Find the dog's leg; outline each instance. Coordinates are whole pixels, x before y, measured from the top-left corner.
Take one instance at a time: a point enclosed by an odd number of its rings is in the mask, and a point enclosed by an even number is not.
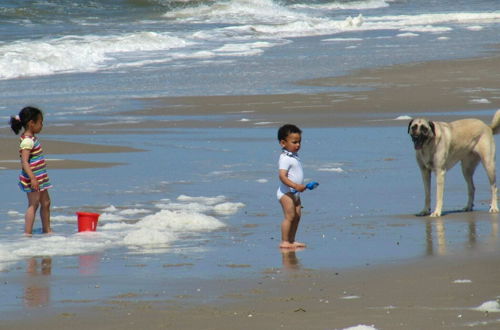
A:
[[[489,180],[491,192],[491,199],[490,208],[489,212],[494,213],[498,213],[497,197],[496,174],[495,148],[495,142],[491,136],[487,138],[483,137],[478,145],[478,149],[482,164],[487,174]]]
[[[446,170],[439,167],[436,171],[436,203],[435,210],[431,213],[430,217],[437,217],[441,216],[443,203],[443,202],[445,179]]]
[[[473,210],[473,205],[475,193],[475,188],[473,180],[473,175],[478,164],[481,159],[474,154],[471,154],[470,157],[466,157],[461,163],[462,167],[462,172],[465,180],[467,184],[468,192],[468,198],[467,203],[463,210],[464,211],[468,212]]]
[[[421,216],[426,216],[430,214],[430,208],[431,198],[430,194],[431,184],[431,170],[428,169],[422,166],[421,167],[421,173],[424,186],[425,197],[424,206],[423,210],[419,213],[416,215]]]
[[[497,190],[496,181],[495,164],[495,160],[494,155],[493,157],[489,157],[489,159],[483,159],[483,165],[486,171],[489,180],[491,192],[491,200],[489,212],[494,213],[498,213],[499,211],[497,203]]]

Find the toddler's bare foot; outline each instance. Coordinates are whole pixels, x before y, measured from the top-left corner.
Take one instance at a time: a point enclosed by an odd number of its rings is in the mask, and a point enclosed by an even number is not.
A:
[[[306,244],[305,243],[294,241],[296,242],[292,243],[293,246],[297,248],[305,248],[306,246]]]
[[[294,244],[295,243],[291,243],[286,241],[282,241],[279,247],[283,249],[292,249],[296,247]]]

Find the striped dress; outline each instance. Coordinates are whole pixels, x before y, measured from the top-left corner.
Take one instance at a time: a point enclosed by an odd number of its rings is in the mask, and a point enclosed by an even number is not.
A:
[[[20,137],[20,141],[21,141],[19,150],[20,154],[23,149],[30,149],[29,165],[39,184],[39,192],[47,189],[52,188],[46,169],[45,159],[43,155],[43,151],[41,145],[39,141],[36,137],[32,136],[26,136],[24,135]],[[35,191],[30,186],[31,181],[27,173],[23,169],[19,177],[19,186],[23,192],[31,192]]]

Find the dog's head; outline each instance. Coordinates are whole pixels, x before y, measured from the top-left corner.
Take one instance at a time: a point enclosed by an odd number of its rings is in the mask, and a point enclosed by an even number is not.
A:
[[[435,136],[435,126],[433,122],[422,118],[417,118],[410,121],[408,125],[408,133],[411,137],[414,144],[415,151],[422,148],[424,144]]]

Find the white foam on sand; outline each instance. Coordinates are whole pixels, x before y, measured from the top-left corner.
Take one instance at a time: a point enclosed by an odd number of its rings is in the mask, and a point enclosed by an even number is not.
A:
[[[458,280],[454,280],[453,283],[458,284],[465,284],[472,283],[472,281],[468,279],[456,279]]]
[[[468,102],[470,103],[475,104],[488,104],[492,103],[487,99],[483,98],[479,99],[472,99]]]
[[[489,301],[485,302],[479,306],[475,308],[474,309],[474,310],[482,312],[486,312],[493,313],[491,312],[497,313],[495,312],[500,312],[500,303],[496,300],[492,300],[494,301]]]
[[[325,172],[330,172],[341,173],[345,172],[342,168],[338,167],[321,167],[323,168],[318,168],[318,171]]]
[[[51,218],[57,227],[54,234],[48,235],[40,235],[36,234],[32,237],[17,236],[0,242],[0,272],[14,262],[30,257],[39,256],[42,250],[44,256],[77,255],[86,255],[116,248],[127,248],[134,253],[146,253],[162,248],[169,248],[179,240],[183,239],[183,246],[190,248],[186,242],[186,238],[195,240],[199,237],[227,226],[219,217],[225,217],[236,213],[246,204],[229,201],[226,197],[221,195],[213,197],[180,195],[175,201],[166,199],[159,203],[152,209],[118,207],[111,205],[105,208],[99,219],[97,231],[77,233],[76,215],[54,214]],[[8,221],[15,223],[21,221],[18,213],[10,212],[17,217]],[[71,223],[71,233],[63,233],[64,228],[68,228],[68,223]],[[68,210],[59,210],[66,213]]]
[[[483,27],[478,25],[473,25],[475,26],[468,26],[466,29],[470,31],[479,31],[483,30]]]
[[[363,39],[361,38],[326,38],[328,39],[323,39],[322,42],[356,42],[363,41]]]
[[[419,34],[408,32],[407,33],[403,33],[397,34],[397,37],[407,38],[410,37],[415,37],[419,36]]]
[[[358,325],[356,326],[349,327],[347,328],[342,329],[344,330],[377,330],[374,326],[362,325]]]

